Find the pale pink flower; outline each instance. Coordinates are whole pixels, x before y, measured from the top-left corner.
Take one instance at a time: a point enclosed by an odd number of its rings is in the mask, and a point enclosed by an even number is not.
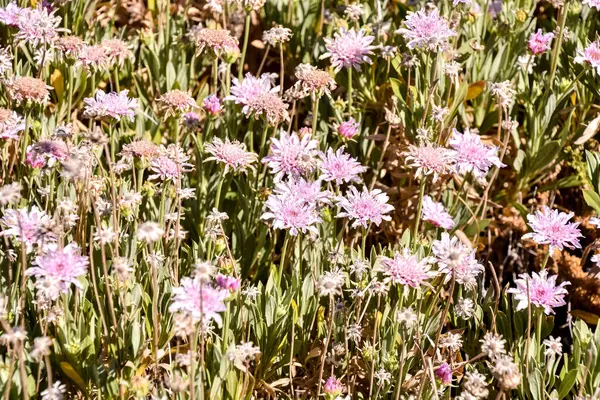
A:
[[[262,41],[269,44],[270,46],[275,47],[277,44],[287,42],[289,41],[292,35],[291,29],[283,27],[279,25],[277,25],[272,28],[263,32],[262,35]]]
[[[297,236],[299,232],[305,233],[312,232],[318,235],[319,231],[316,225],[322,222],[314,204],[307,203],[301,199],[292,195],[271,194],[265,203],[266,211],[262,214],[261,219],[266,220],[271,220],[274,229],[280,229],[289,230],[290,235]]]
[[[310,95],[308,94],[318,97],[324,95],[331,96],[331,91],[335,89],[337,85],[335,81],[332,77],[329,72],[317,68],[309,64],[301,64],[296,67],[295,75],[298,80],[293,88],[299,97]]]
[[[433,9],[414,12],[409,12],[404,22],[405,27],[397,30],[396,33],[400,34],[408,41],[407,46],[411,49],[417,48],[432,51],[442,51],[447,48],[449,39],[456,36],[456,32],[450,28],[449,22],[439,14],[439,10],[434,7]]]
[[[24,14],[25,10],[17,5],[17,3],[13,1],[3,8],[0,8],[0,21],[8,26],[14,27],[18,26],[19,20],[22,14]]]
[[[30,102],[40,104],[44,104],[49,100],[50,96],[49,90],[54,88],[50,87],[42,80],[37,78],[26,76],[17,76],[5,82],[9,96],[12,100],[18,103],[25,103]]]
[[[557,276],[548,276],[548,270],[543,270],[538,273],[532,272],[531,276],[522,273],[515,282],[518,287],[509,289],[508,293],[515,294],[515,298],[518,302],[516,309],[522,310],[527,308],[529,303],[543,308],[546,315],[554,314],[554,308],[562,306],[566,304],[564,298],[568,293],[564,287],[570,284],[568,281],[562,282],[557,287],[556,282]]]
[[[49,279],[57,283],[61,292],[67,293],[71,284],[80,289],[84,289],[78,278],[86,274],[87,269],[89,262],[87,256],[80,255],[80,249],[76,244],[72,243],[61,249],[57,249],[56,245],[50,245],[44,254],[36,257],[33,263],[34,267],[28,268],[24,273],[29,276],[34,276],[39,279]]]
[[[101,46],[106,49],[107,55],[109,59],[111,64],[117,64],[121,66],[124,64],[127,59],[133,58],[133,53],[130,49],[127,43],[120,39],[107,39],[102,42]]]
[[[259,78],[254,77],[251,73],[247,73],[245,77],[241,82],[236,78],[232,78],[231,94],[223,99],[227,101],[233,101],[237,104],[240,104],[244,106],[243,110],[244,114],[248,112],[248,104],[259,96],[269,93],[279,93],[279,86],[272,87],[268,74],[264,74]]]
[[[348,154],[344,152],[344,145],[334,152],[331,148],[328,149],[326,154],[320,153],[322,161],[320,165],[321,177],[324,181],[329,182],[334,181],[338,185],[345,183],[356,182],[360,182],[360,174],[366,171],[367,168],[361,165],[358,160],[352,157]]]
[[[220,114],[222,110],[222,105],[219,99],[215,94],[212,94],[208,96],[203,100],[203,106],[205,111],[209,114],[214,116]]]
[[[584,51],[579,51],[578,56],[574,58],[574,63],[585,63],[589,64],[592,68],[596,69],[597,73],[600,74],[600,41],[596,40],[589,45]]]
[[[242,111],[245,115],[249,117],[253,115],[257,120],[260,116],[264,116],[267,122],[271,125],[276,125],[284,121],[289,121],[288,104],[285,103],[277,93],[261,93],[249,100],[243,108]]]
[[[25,207],[17,210],[11,209],[6,209],[3,216],[0,220],[0,226],[7,228],[0,231],[0,236],[6,236],[14,238],[19,243],[23,242],[26,246],[26,250],[29,254],[35,245],[42,247],[47,244],[52,243],[56,240],[55,235],[47,228],[51,226],[51,219],[43,210],[39,210],[37,206],[33,206],[28,212]]]
[[[161,147],[159,150],[160,155],[152,159],[150,168],[154,174],[149,176],[150,180],[156,179],[176,181],[180,177],[183,172],[188,172],[192,170],[193,165],[187,162],[190,157],[184,153],[182,149],[175,144],[171,144],[167,148]]]
[[[83,69],[96,71],[105,69],[110,66],[110,57],[107,48],[101,45],[91,45],[83,44],[79,49],[77,53],[73,54],[77,57],[77,65],[83,66]]]
[[[488,171],[493,165],[500,168],[505,166],[498,157],[498,147],[483,144],[479,135],[472,133],[467,127],[464,133],[460,133],[457,129],[453,129],[453,134],[448,143],[454,150],[455,169],[457,173],[464,176],[470,172],[478,180],[483,182]]]
[[[201,53],[207,48],[211,50],[215,56],[219,56],[227,54],[239,53],[238,41],[228,30],[222,29],[199,28],[191,31],[190,34],[195,43],[198,55]]]
[[[335,128],[340,136],[346,139],[350,139],[356,135],[359,130],[360,124],[351,117],[348,121],[344,121]]]
[[[449,365],[445,362],[444,362],[436,369],[435,370],[435,376],[440,380],[443,385],[450,385],[452,382],[452,370]]]
[[[110,119],[119,121],[123,118],[128,118],[133,122],[135,118],[136,111],[138,107],[138,103],[137,99],[132,99],[128,98],[129,90],[123,90],[118,93],[114,92],[108,93],[108,94],[101,90],[97,90],[95,98],[85,98],[84,102],[86,105],[84,112],[85,117],[97,119]]]
[[[207,284],[203,284],[202,280],[183,277],[180,286],[172,289],[173,295],[169,309],[170,312],[181,312],[192,317],[195,322],[201,321],[207,323],[213,320],[220,326],[222,325],[222,319],[220,313],[226,310],[224,302],[229,292],[223,289],[213,287]]]
[[[557,210],[553,210],[544,205],[541,210],[527,216],[528,224],[533,230],[533,232],[523,235],[523,239],[531,239],[541,245],[548,244],[551,256],[555,249],[563,250],[564,246],[570,249],[581,248],[579,238],[583,236],[578,228],[579,223],[571,223],[567,222],[575,215],[571,212],[568,214]]]
[[[379,259],[383,267],[383,273],[391,283],[416,288],[424,284],[426,280],[436,275],[436,271],[431,271],[431,264],[435,259],[428,257],[421,259],[415,254],[412,254],[409,249],[405,248],[400,252],[395,252],[393,258],[383,256]]]
[[[230,291],[233,292],[237,291],[240,287],[241,283],[241,280],[232,276],[225,275],[221,274],[218,274],[215,279],[216,282],[218,286],[222,288]]]
[[[317,150],[318,142],[307,135],[300,139],[295,132],[288,134],[285,130],[281,130],[279,139],[275,138],[271,138],[270,155],[263,158],[262,162],[268,165],[272,173],[276,174],[275,180],[279,181],[285,176],[299,177],[313,170],[316,162]]]
[[[11,71],[12,71],[13,65],[12,61],[14,60],[13,56],[9,47],[0,47],[0,76],[4,76],[6,72]]]
[[[205,151],[212,155],[204,161],[214,160],[224,164],[225,168],[225,174],[231,168],[234,172],[244,171],[249,168],[253,169],[252,165],[256,160],[258,156],[254,153],[246,151],[246,145],[235,140],[232,143],[227,137],[224,141],[217,137],[215,137],[212,143],[206,144]]]
[[[446,174],[450,171],[454,161],[453,152],[450,150],[432,143],[428,143],[418,146],[410,145],[408,150],[405,154],[407,165],[413,167],[417,167],[416,175],[433,175],[433,180],[436,181],[440,175]]]
[[[343,384],[333,375],[328,378],[323,387],[324,393],[328,394],[334,398],[342,393],[342,392],[344,388]]]
[[[11,110],[0,107],[0,139],[6,140],[11,139],[18,140],[20,132],[24,130],[25,128],[23,117]]]
[[[583,0],[582,3],[582,4],[587,5],[591,8],[596,8],[597,11],[600,11],[600,0]]]
[[[447,232],[443,232],[440,240],[435,240],[432,245],[432,252],[436,259],[439,267],[439,272],[446,275],[445,282],[449,282],[453,275],[457,283],[462,284],[470,289],[476,287],[476,278],[484,269],[482,265],[478,263],[475,257],[475,250],[464,244],[455,236],[451,237]]]
[[[63,56],[69,56],[74,58],[78,57],[80,52],[84,46],[86,46],[85,42],[77,36],[70,35],[66,35],[58,38],[53,43],[56,48],[61,54]]]
[[[30,8],[22,9],[18,17],[17,23],[19,31],[14,38],[30,43],[35,46],[39,44],[50,44],[58,35],[60,21],[61,17],[54,15],[55,10],[51,12],[45,7],[38,6],[37,8],[33,9]]]
[[[331,192],[327,191],[322,191],[321,188],[322,181],[319,179],[315,181],[308,181],[302,178],[295,178],[291,177],[286,181],[280,181],[275,183],[274,193],[278,195],[295,197],[307,204],[311,205],[324,204],[330,204]]]
[[[530,36],[528,43],[529,50],[535,55],[541,54],[551,49],[551,43],[554,37],[554,33],[550,32],[550,33],[543,34],[542,30],[538,28],[538,31]]]
[[[324,38],[327,52],[322,55],[320,59],[331,58],[331,62],[336,72],[338,72],[343,68],[354,68],[359,71],[361,63],[367,63],[371,64],[372,62],[369,56],[373,54],[372,50],[376,47],[370,45],[376,37],[367,35],[364,29],[357,31],[353,29],[347,30],[341,27],[340,30],[334,34],[334,38]]]
[[[447,212],[442,203],[435,202],[430,196],[426,195],[423,197],[422,208],[422,212],[423,220],[427,221],[431,223],[436,226],[449,230],[453,229],[455,225],[452,216]]]
[[[389,197],[379,189],[369,191],[365,185],[361,193],[353,185],[346,193],[346,197],[340,196],[336,197],[337,204],[344,210],[338,214],[336,218],[346,217],[354,221],[352,227],[362,226],[366,228],[372,223],[379,226],[383,220],[390,222],[391,218],[388,214],[395,208],[388,204]]]
[[[34,168],[52,167],[59,161],[64,161],[68,159],[69,153],[66,143],[60,140],[43,139],[38,142],[28,146],[26,150],[26,164]]]
[[[156,101],[159,110],[165,117],[176,116],[189,112],[198,107],[193,97],[187,92],[176,89],[167,92],[158,98]]]

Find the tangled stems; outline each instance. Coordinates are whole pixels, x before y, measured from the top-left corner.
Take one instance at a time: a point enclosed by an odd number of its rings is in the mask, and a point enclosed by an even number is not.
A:
[[[323,355],[321,356],[320,369],[319,371],[318,386],[316,398],[319,398],[321,392],[323,375],[325,363],[326,356],[333,329],[334,309],[334,298],[332,294],[329,297],[330,302],[329,307],[330,311],[328,328],[326,340],[324,344]]]

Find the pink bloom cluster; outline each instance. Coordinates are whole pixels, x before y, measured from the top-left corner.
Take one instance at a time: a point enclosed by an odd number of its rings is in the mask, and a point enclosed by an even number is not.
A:
[[[432,252],[436,259],[439,267],[439,272],[446,275],[445,282],[449,282],[453,275],[457,283],[462,284],[469,289],[476,287],[476,279],[484,269],[482,265],[478,263],[475,257],[475,250],[464,244],[455,236],[451,237],[447,232],[443,232],[440,240],[434,241],[432,245]]]
[[[422,215],[424,220],[429,222],[436,226],[449,230],[454,228],[455,225],[452,217],[445,209],[442,203],[435,202],[430,196],[426,195],[423,197],[422,208]]]
[[[383,273],[391,283],[416,288],[424,284],[426,280],[436,275],[436,271],[431,271],[431,265],[434,260],[433,258],[427,257],[420,260],[417,255],[411,253],[409,249],[405,248],[400,252],[396,252],[393,258],[385,257],[381,257],[380,261],[383,267]]]
[[[592,68],[596,69],[597,73],[600,74],[600,40],[595,40],[597,41],[591,43],[584,51],[580,51],[578,56],[574,58],[574,62],[579,63],[585,63],[589,64]]]
[[[274,229],[280,229],[289,230],[290,235],[297,236],[300,232],[304,233],[311,232],[317,235],[319,232],[316,224],[320,224],[322,220],[318,213],[316,201],[307,201],[302,198],[295,196],[295,194],[279,189],[274,194],[270,195],[265,204],[266,210],[262,215],[260,219],[271,221]]]
[[[564,298],[568,293],[564,287],[570,284],[567,280],[556,286],[557,275],[548,277],[548,270],[542,270],[540,273],[532,272],[531,276],[525,274],[521,274],[519,279],[516,280],[517,287],[509,289],[508,292],[514,294],[515,298],[518,302],[517,306],[517,310],[522,310],[527,308],[529,303],[543,308],[546,315],[554,314],[554,308],[562,306],[566,304]]]
[[[344,183],[356,182],[360,182],[360,174],[366,171],[366,167],[362,166],[355,158],[344,152],[344,145],[334,152],[331,148],[328,149],[326,154],[320,153],[322,161],[320,165],[321,177],[324,181],[329,182],[333,181],[337,184],[340,185]]]
[[[449,142],[450,146],[454,149],[453,155],[454,161],[454,167],[458,174],[465,175],[470,172],[475,178],[481,182],[485,181],[485,176],[492,166],[500,168],[505,166],[498,157],[498,148],[494,146],[488,146],[483,144],[479,135],[471,133],[468,127],[462,134],[454,128],[453,134]]]
[[[553,210],[546,206],[532,214],[527,216],[528,224],[533,230],[533,232],[523,235],[523,239],[531,239],[541,245],[548,244],[551,256],[555,249],[563,250],[564,246],[570,249],[581,248],[579,238],[583,236],[578,228],[579,223],[571,223],[567,222],[575,215],[571,212],[568,214],[557,210]]]
[[[253,168],[252,164],[255,162],[258,156],[254,153],[247,151],[245,144],[235,141],[231,142],[227,137],[224,141],[219,138],[214,138],[212,143],[207,144],[205,150],[208,153],[212,155],[204,161],[214,160],[224,164],[226,173],[230,168],[235,172],[244,171],[249,168]]]
[[[0,226],[7,227],[0,232],[0,236],[7,236],[12,237],[18,242],[23,242],[26,247],[26,251],[29,253],[33,251],[33,246],[36,245],[41,248],[56,241],[55,234],[48,230],[51,223],[51,219],[44,211],[39,209],[34,205],[28,212],[25,207],[18,210],[10,209],[4,210],[4,214],[0,222]]]
[[[123,90],[118,93],[114,92],[108,93],[108,94],[101,90],[97,90],[95,98],[85,98],[84,102],[86,106],[84,111],[84,115],[89,118],[102,119],[110,119],[119,121],[123,118],[128,118],[133,122],[135,117],[136,111],[138,107],[138,103],[137,99],[132,99],[128,98],[129,90]]]
[[[409,12],[404,23],[406,25],[395,32],[400,34],[408,41],[407,46],[411,49],[417,48],[432,51],[439,51],[447,48],[449,39],[456,36],[456,32],[450,28],[449,22],[439,15],[439,11],[436,7],[430,10],[422,10],[415,12]]]
[[[58,140],[51,140],[45,139],[27,147],[26,158],[26,164],[34,168],[52,167],[58,161],[65,161],[69,155],[68,148],[65,142]]]
[[[223,289],[230,290],[228,291],[234,292],[238,290],[240,288],[241,280],[238,278],[221,274],[218,274],[215,279],[217,285]]]
[[[50,245],[45,254],[35,257],[34,266],[26,270],[25,274],[54,284],[60,292],[67,293],[71,284],[82,290],[83,286],[78,278],[86,273],[89,262],[87,256],[80,255],[80,249],[76,244],[72,243],[61,249],[57,248],[56,245]],[[49,296],[56,298],[57,296]]]
[[[14,111],[0,107],[0,138],[5,140],[10,139],[19,140],[19,133],[25,129],[25,125],[22,117]]]
[[[322,55],[320,59],[331,58],[331,62],[336,72],[338,72],[343,68],[354,68],[359,71],[361,63],[367,63],[372,64],[369,56],[373,54],[372,51],[375,47],[370,45],[376,37],[367,35],[364,29],[357,31],[353,29],[347,30],[341,27],[340,30],[334,34],[334,38],[324,38],[327,52]]]
[[[388,204],[389,197],[379,189],[369,191],[365,185],[360,193],[356,187],[352,186],[346,193],[346,197],[340,196],[336,197],[337,205],[344,209],[335,217],[339,218],[346,217],[353,220],[352,227],[361,226],[367,228],[372,222],[378,227],[383,220],[390,222],[391,218],[388,214],[394,210],[394,207]]]
[[[550,45],[554,36],[554,34],[550,32],[550,33],[543,34],[542,30],[538,28],[538,31],[530,36],[528,43],[529,50],[531,51],[533,55],[538,55],[543,53],[551,49]]]
[[[337,131],[340,136],[346,139],[350,139],[355,136],[358,132],[360,124],[351,117],[348,121],[344,121],[337,127]]]
[[[214,287],[208,284],[203,283],[201,279],[192,279],[184,276],[179,287],[173,288],[173,293],[172,302],[169,308],[170,312],[181,312],[192,317],[195,322],[201,321],[207,323],[213,320],[220,326],[222,325],[222,319],[220,313],[226,310],[224,302],[228,294],[228,290]]]
[[[282,130],[279,139],[275,138],[271,138],[270,155],[263,158],[262,162],[267,164],[271,170],[275,175],[275,180],[279,181],[285,176],[298,177],[302,176],[314,169],[316,162],[317,150],[318,142],[307,135],[300,139],[294,131],[290,135],[284,130]]]
[[[220,101],[218,97],[216,95],[212,94],[208,96],[203,100],[203,106],[206,112],[209,114],[214,116],[220,114],[222,110],[222,106]]]

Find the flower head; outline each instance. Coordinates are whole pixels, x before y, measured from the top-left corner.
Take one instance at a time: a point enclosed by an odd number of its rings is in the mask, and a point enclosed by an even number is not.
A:
[[[215,137],[212,143],[207,144],[204,150],[212,156],[208,158],[204,161],[214,160],[224,164],[226,173],[230,169],[236,172],[243,171],[249,168],[253,168],[252,164],[256,161],[257,155],[254,153],[246,151],[246,145],[235,140],[232,143],[227,137],[224,141],[217,137]]]
[[[193,97],[186,92],[176,89],[167,92],[158,98],[157,102],[159,110],[165,117],[181,115],[183,113],[189,112],[198,107]]]
[[[574,58],[574,63],[585,63],[589,64],[592,68],[596,69],[597,73],[600,74],[600,40],[595,40],[597,41],[592,42],[589,46],[582,51],[578,51],[578,56]]]
[[[543,343],[546,347],[544,354],[549,357],[560,357],[562,354],[562,347],[561,338],[555,338],[552,336],[548,337],[550,338],[544,340]]]
[[[400,34],[408,41],[407,46],[411,49],[417,48],[432,51],[444,51],[448,46],[448,42],[450,38],[456,36],[456,32],[451,28],[448,21],[439,15],[439,10],[434,7],[433,9],[414,12],[409,12],[404,23],[406,25],[395,32]]]
[[[327,191],[322,191],[321,186],[322,182],[320,179],[315,181],[308,181],[302,178],[295,178],[291,177],[284,181],[280,181],[275,183],[274,193],[279,195],[295,197],[307,204],[312,205],[329,204],[331,195],[331,192]]]
[[[40,104],[45,104],[49,99],[50,95],[49,90],[53,88],[47,85],[43,80],[36,78],[25,76],[17,76],[6,82],[9,96],[12,100],[18,103],[29,102]]]
[[[101,90],[97,90],[95,98],[85,98],[84,102],[86,106],[84,111],[84,115],[89,118],[100,119],[107,119],[119,121],[123,118],[127,117],[133,122],[135,117],[136,111],[138,107],[138,103],[137,99],[132,99],[128,98],[129,90],[124,90],[118,93],[114,92],[108,93],[108,94]]]
[[[107,39],[102,42],[101,45],[106,50],[106,54],[109,60],[110,64],[114,64],[123,65],[127,59],[133,58],[133,53],[130,49],[127,43],[120,39]]]
[[[362,226],[366,229],[370,223],[374,223],[375,225],[379,226],[383,220],[390,221],[391,217],[387,214],[394,210],[394,207],[388,204],[389,197],[379,189],[375,189],[370,191],[364,186],[362,192],[358,191],[356,187],[352,186],[346,193],[346,197],[340,196],[337,197],[337,204],[344,210],[336,216],[338,218],[347,217],[354,221],[352,227]]]
[[[314,168],[317,151],[318,142],[307,135],[300,139],[294,131],[290,135],[284,130],[282,130],[279,138],[271,138],[270,155],[263,158],[262,162],[268,165],[272,173],[276,174],[275,180],[279,181],[285,176],[299,177],[309,172]]]
[[[538,244],[542,245],[546,244],[550,245],[550,255],[556,249],[563,250],[564,246],[570,249],[581,248],[579,238],[583,236],[578,228],[579,223],[571,223],[567,222],[575,215],[571,212],[568,214],[557,210],[553,210],[546,206],[532,214],[528,214],[527,218],[529,226],[533,229],[533,232],[523,235],[523,239],[531,239]]]
[[[512,104],[514,102],[514,98],[516,94],[516,91],[513,87],[513,85],[509,79],[505,81],[496,83],[490,83],[490,90],[493,96],[495,96],[500,106],[504,108],[509,108]]]
[[[333,375],[327,379],[327,380],[324,385],[323,389],[326,394],[333,396],[337,396],[341,394],[344,388],[341,382]]]
[[[441,380],[442,384],[446,385],[450,385],[452,382],[452,370],[448,364],[444,362],[444,363],[440,365],[436,370],[435,368],[435,376],[439,379]]]
[[[493,165],[500,168],[505,166],[498,157],[498,147],[485,145],[481,141],[481,137],[473,133],[467,128],[464,133],[460,133],[457,129],[453,129],[453,134],[449,141],[449,145],[454,149],[455,168],[458,173],[463,176],[470,172],[474,177],[480,181],[484,181],[487,173]]]
[[[339,270],[335,269],[335,270],[325,272],[320,278],[318,283],[318,287],[320,296],[325,296],[342,295],[342,288],[344,284],[345,277],[343,273]]]
[[[66,35],[58,38],[54,41],[54,45],[59,52],[64,56],[76,58],[78,57],[81,50],[85,45],[85,43],[80,37],[71,35]]]
[[[14,27],[18,26],[21,16],[27,12],[26,9],[19,7],[15,1],[9,3],[6,7],[0,9],[0,22],[1,22],[8,26]]]
[[[18,15],[17,22],[19,31],[14,38],[30,43],[35,46],[42,44],[50,44],[58,35],[60,21],[61,17],[54,15],[54,11],[50,12],[48,8],[39,6],[35,9],[29,8],[22,9]]]
[[[0,226],[7,227],[0,232],[0,236],[7,236],[12,237],[16,240],[25,244],[27,252],[32,252],[34,244],[41,247],[55,241],[55,236],[48,228],[51,224],[51,219],[44,211],[39,209],[34,205],[28,212],[25,207],[18,210],[10,209],[4,210],[4,214],[0,222]]]
[[[12,139],[19,140],[19,133],[24,130],[25,126],[23,118],[18,114],[11,110],[0,107],[0,139]]]
[[[77,60],[77,64],[81,66],[86,70],[98,71],[109,67],[110,63],[110,59],[107,48],[99,44],[97,45],[91,45],[83,44],[78,50],[76,54]]]
[[[331,148],[328,149],[326,154],[322,153],[320,154],[322,161],[320,165],[321,177],[324,181],[329,182],[333,181],[338,185],[345,183],[356,182],[360,182],[360,174],[366,171],[367,168],[361,165],[358,160],[352,157],[348,154],[344,152],[344,145],[334,152]]]
[[[475,257],[475,250],[465,245],[455,236],[451,237],[447,232],[443,232],[440,240],[433,241],[432,252],[437,260],[439,268],[439,272],[446,275],[445,281],[447,282],[454,276],[457,283],[465,285],[468,288],[473,288],[476,284],[476,278],[484,269],[482,265],[478,263]]]
[[[597,11],[600,11],[600,0],[583,0],[582,3],[582,4],[587,5],[591,8],[596,8]]]
[[[341,124],[337,125],[336,129],[338,133],[342,138],[348,139],[352,138],[359,133],[360,124],[351,117],[346,121],[342,122]]]
[[[529,49],[533,55],[538,55],[543,53],[551,49],[550,45],[554,37],[554,33],[550,32],[550,33],[543,34],[542,30],[539,28],[537,32],[532,34],[529,39],[528,44]]]
[[[431,271],[432,258],[426,257],[420,260],[416,254],[412,254],[409,249],[404,248],[401,252],[396,252],[393,258],[385,257],[381,257],[381,263],[383,267],[383,272],[386,276],[388,280],[395,284],[417,288],[425,283],[426,280],[436,275],[436,271]]]
[[[232,276],[222,275],[224,274],[218,274],[215,279],[216,282],[218,286],[229,291],[234,292],[238,290],[240,286],[241,282],[239,278],[236,278]]]
[[[276,125],[284,121],[289,121],[288,108],[288,104],[285,103],[278,94],[269,92],[270,93],[261,93],[249,100],[243,108],[242,111],[247,116],[253,115],[257,119],[262,115],[270,125]]]
[[[195,322],[201,321],[207,323],[213,320],[221,327],[222,319],[220,313],[226,310],[224,301],[228,294],[228,290],[213,287],[208,284],[204,284],[198,279],[192,279],[184,276],[179,287],[173,288],[173,293],[172,302],[169,308],[170,312],[182,312],[192,317]]]
[[[137,232],[137,238],[144,242],[150,243],[155,242],[161,239],[165,232],[158,222],[147,221],[139,224]]]
[[[87,256],[81,256],[79,247],[76,244],[72,243],[59,250],[55,245],[49,245],[45,254],[36,257],[33,263],[34,267],[28,268],[24,273],[29,276],[34,276],[39,279],[49,279],[57,282],[61,292],[67,293],[71,284],[80,289],[84,288],[78,278],[86,273],[87,267],[89,262]]]
[[[215,94],[212,94],[208,96],[203,100],[203,107],[206,112],[211,115],[215,116],[221,113],[222,109],[222,105],[220,100],[219,99]]]
[[[4,76],[6,72],[11,71],[13,66],[12,62],[13,58],[9,47],[0,47],[0,76]]]
[[[335,81],[327,71],[321,70],[309,64],[301,64],[296,67],[295,75],[298,80],[294,86],[295,91],[298,93],[298,97],[303,97],[309,95],[319,97],[323,95],[331,96],[331,91],[335,89],[337,85]]]
[[[410,145],[409,150],[405,153],[407,165],[417,168],[416,175],[433,175],[435,182],[439,176],[449,172],[454,160],[452,151],[443,147],[431,143],[427,143],[419,146]]]
[[[556,286],[557,275],[548,277],[548,270],[543,270],[538,273],[532,272],[531,276],[522,273],[515,282],[518,287],[509,289],[508,292],[514,294],[515,298],[518,302],[517,306],[517,310],[521,310],[527,308],[529,301],[534,305],[538,306],[543,308],[546,315],[554,314],[554,308],[562,306],[566,304],[564,297],[568,292],[564,287],[570,284],[568,281],[563,282]]]
[[[195,43],[198,54],[203,52],[207,48],[212,51],[214,55],[219,56],[226,54],[239,53],[238,41],[228,30],[222,29],[201,28],[192,31],[191,35]]]
[[[337,73],[343,68],[354,68],[359,71],[361,63],[367,63],[371,64],[372,62],[369,56],[373,54],[372,51],[375,47],[370,45],[376,37],[367,35],[364,29],[357,31],[353,29],[347,30],[341,27],[340,30],[334,34],[334,38],[324,38],[327,52],[321,56],[322,59],[327,58],[331,58],[331,62]]]
[[[159,155],[151,160],[150,168],[154,174],[150,175],[148,179],[160,179],[164,181],[175,181],[180,178],[182,173],[191,171],[193,166],[192,164],[187,162],[190,158],[177,144],[170,144],[167,148],[161,147],[159,149]]]
[[[50,167],[54,166],[57,161],[64,161],[68,159],[69,153],[66,143],[60,140],[43,139],[27,147],[26,152],[26,163],[30,166],[34,168]]]
[[[289,230],[290,235],[297,236],[299,232],[305,233],[309,231],[318,235],[319,231],[316,225],[322,222],[314,204],[307,203],[301,199],[291,195],[271,194],[265,203],[266,211],[262,214],[261,219],[266,220],[271,220],[274,229],[284,229]]]
[[[244,106],[243,112],[244,111],[250,102],[254,100],[261,95],[269,93],[276,93],[279,91],[279,87],[272,87],[271,81],[269,78],[268,74],[263,74],[259,79],[248,72],[245,77],[241,82],[236,78],[232,79],[233,86],[230,88],[231,95],[227,96],[224,100],[229,101],[233,101],[237,104],[240,104]]]
[[[278,25],[263,32],[262,37],[263,42],[268,44],[273,47],[280,43],[283,43],[289,41],[292,35],[291,29],[287,28]]]
[[[453,229],[455,224],[451,215],[447,212],[442,203],[435,202],[430,196],[426,195],[423,197],[422,210],[422,214],[423,220],[427,221],[431,223],[436,226],[449,230]]]

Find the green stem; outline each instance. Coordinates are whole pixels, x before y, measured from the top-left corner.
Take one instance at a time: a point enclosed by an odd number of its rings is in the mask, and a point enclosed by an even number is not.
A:
[[[560,9],[559,29],[558,36],[556,39],[552,53],[552,58],[551,69],[548,84],[551,91],[554,87],[554,79],[556,71],[558,60],[560,56],[560,52],[563,38],[564,29],[568,12],[568,4],[566,1],[561,10]]]
[[[287,250],[290,239],[290,235],[286,232],[283,246],[281,254],[281,259],[279,268],[278,273],[278,282],[281,286],[283,271],[285,268],[287,259],[286,254],[287,256]]]
[[[319,107],[318,109],[319,101],[319,97],[315,96],[313,103],[312,116],[312,133],[313,137],[316,137],[317,124],[318,120],[318,115]]]
[[[241,81],[243,77],[244,67],[245,58],[247,50],[248,44],[250,26],[251,18],[251,12],[248,12],[245,19],[245,25],[244,40],[242,53],[240,61],[239,69],[238,74],[238,80],[240,80]]]
[[[424,176],[421,179],[419,197],[416,216],[415,217],[415,224],[413,228],[413,232],[412,243],[415,244],[417,243],[417,237],[419,230],[419,226],[421,217],[422,205],[424,195],[425,185],[426,180]]]
[[[348,68],[348,85],[347,98],[349,114],[352,115],[352,96],[353,92],[352,79],[352,67]]]

